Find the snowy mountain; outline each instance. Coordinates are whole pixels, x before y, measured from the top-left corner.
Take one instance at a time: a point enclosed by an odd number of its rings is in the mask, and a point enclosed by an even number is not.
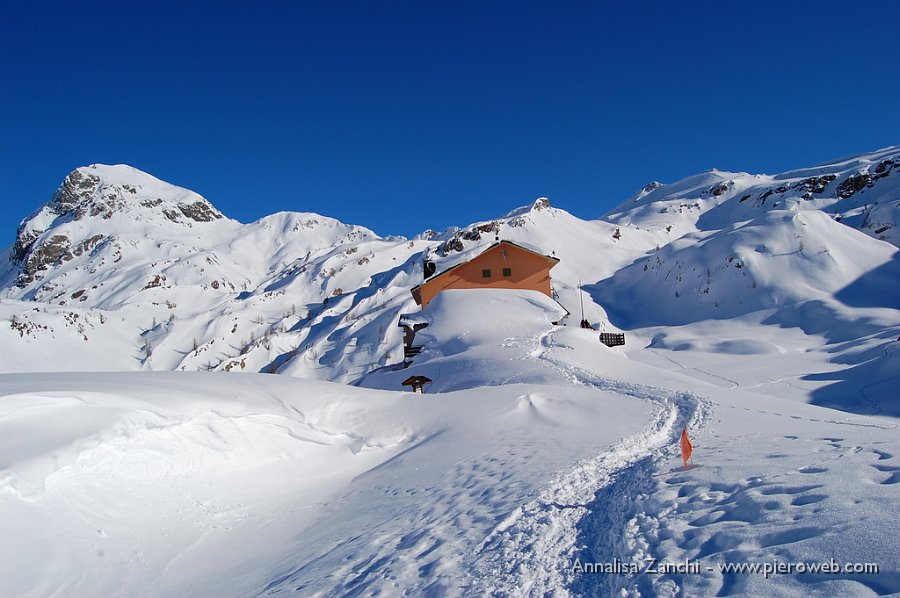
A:
[[[91,166],[69,174],[49,204],[22,223],[3,275],[3,316],[16,320],[3,339],[20,347],[4,370],[230,370],[279,372],[297,376],[353,382],[375,368],[401,360],[399,314],[416,310],[409,290],[422,280],[422,263],[426,256],[441,264],[479,252],[497,235],[556,251],[562,261],[556,289],[565,303],[578,304],[577,281],[607,277],[658,241],[656,234],[636,230],[627,240],[614,240],[615,227],[602,221],[584,222],[542,200],[500,219],[441,234],[422,234],[416,240],[382,239],[369,230],[312,214],[280,213],[245,226],[221,216],[206,200],[125,166]],[[598,242],[605,248],[602,262],[590,257]],[[591,318],[603,319],[603,308],[589,303]],[[555,242],[563,235],[570,240],[564,247]],[[49,354],[61,358],[47,364]]]
[[[0,551],[0,571],[14,595],[201,595],[789,595],[867,595],[900,592],[900,554],[896,546],[900,401],[894,388],[900,372],[900,235],[900,148],[896,147],[774,176],[711,171],[670,184],[651,183],[600,220],[581,220],[542,198],[495,219],[408,239],[380,237],[368,229],[314,214],[282,212],[245,225],[228,218],[204,198],[128,166],[89,166],[70,173],[49,202],[22,223],[0,266],[0,430],[0,532],[23,541]],[[421,282],[426,260],[441,271],[479,254],[499,238],[560,258],[551,272],[554,296],[515,290],[446,290],[420,312],[409,290]],[[880,572],[754,574],[723,570],[725,564],[830,561],[879,563]],[[573,563],[647,563],[700,562],[700,572],[584,574]],[[694,438],[698,468],[682,470],[676,442],[686,426]],[[401,314],[427,326],[414,337],[422,352],[405,358]],[[413,374],[431,378],[425,397],[400,391]],[[597,331],[625,332],[626,346],[611,348],[598,342]]]
[[[672,226],[676,231],[685,232],[716,230],[758,218],[767,211],[821,211],[838,221],[857,229],[875,238],[897,244],[898,185],[896,177],[900,172],[900,147],[891,147],[876,152],[847,158],[814,167],[795,170],[776,175],[754,175],[713,170],[667,185],[654,182],[647,185],[637,194],[610,212],[605,218],[616,224],[636,224],[644,226]]]
[[[498,238],[529,244],[561,259],[552,276],[561,305],[580,316],[583,297],[578,291],[580,281],[590,295],[584,305],[586,319],[610,329],[643,329],[746,317],[792,327],[812,318],[805,332],[847,336],[846,321],[859,322],[859,333],[888,328],[900,303],[896,280],[896,219],[900,195],[900,148],[891,149],[773,176],[712,171],[668,185],[653,183],[600,220],[583,221],[541,199],[500,218],[441,233],[429,231],[412,240],[380,238],[367,229],[313,214],[281,213],[244,225],[225,217],[204,198],[127,166],[94,166],[78,169],[67,177],[49,202],[21,224],[0,278],[4,282],[2,313],[15,324],[0,333],[17,351],[2,367],[7,371],[76,370],[232,370],[285,373],[301,377],[356,382],[372,370],[401,361],[399,314],[416,310],[408,290],[421,281],[423,260],[435,261],[439,270],[472,256]]]

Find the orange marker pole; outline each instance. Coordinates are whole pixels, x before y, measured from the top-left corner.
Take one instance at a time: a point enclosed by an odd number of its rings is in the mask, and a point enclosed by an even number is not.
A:
[[[687,429],[686,426],[683,430],[680,440],[680,446],[683,463],[685,470],[688,466],[688,460],[692,460],[692,445],[690,440],[687,434]]]

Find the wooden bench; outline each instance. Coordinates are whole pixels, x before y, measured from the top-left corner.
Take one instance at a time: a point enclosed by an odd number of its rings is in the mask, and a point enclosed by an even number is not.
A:
[[[625,333],[600,333],[599,338],[600,342],[604,344],[609,347],[621,346],[625,345]]]

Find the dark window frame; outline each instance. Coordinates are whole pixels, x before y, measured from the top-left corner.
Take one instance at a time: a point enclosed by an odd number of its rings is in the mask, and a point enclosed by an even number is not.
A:
[[[505,277],[511,277],[512,275],[511,268],[507,267],[502,269],[502,276]]]
[[[491,269],[482,269],[482,278],[491,278],[492,274]]]

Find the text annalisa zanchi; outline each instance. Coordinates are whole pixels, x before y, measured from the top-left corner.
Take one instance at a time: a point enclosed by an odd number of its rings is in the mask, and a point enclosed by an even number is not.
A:
[[[778,561],[754,563],[702,563],[698,560],[664,561],[648,556],[641,562],[624,562],[618,559],[607,562],[584,562],[577,558],[572,567],[572,574],[641,575],[695,574],[718,571],[727,574],[758,574],[767,578],[772,575],[810,574],[877,574],[881,571],[878,563],[842,563],[832,559],[826,562],[786,562]]]

